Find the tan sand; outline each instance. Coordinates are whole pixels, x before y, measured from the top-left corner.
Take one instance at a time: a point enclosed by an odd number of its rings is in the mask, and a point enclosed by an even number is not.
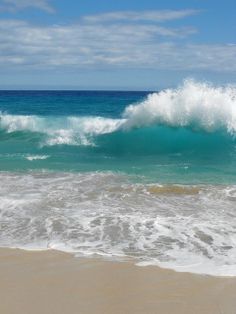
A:
[[[75,258],[71,255],[53,251],[39,252],[27,252],[19,250],[0,249],[0,314],[7,314],[83,314],[88,313],[101,314],[135,314],[139,313],[148,314],[154,313],[163,314],[236,314],[236,278],[219,278],[180,273],[155,267],[138,267],[129,262],[113,262],[96,259]]]

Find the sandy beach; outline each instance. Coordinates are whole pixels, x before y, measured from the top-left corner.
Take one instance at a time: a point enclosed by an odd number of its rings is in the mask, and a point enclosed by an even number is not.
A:
[[[11,249],[0,249],[0,314],[7,314],[55,314],[73,314],[78,313],[83,314],[92,313],[127,314],[131,313],[190,314],[236,314],[236,278],[223,278],[180,273],[155,267],[139,267],[130,262],[120,262],[106,261],[102,259],[75,258],[72,255],[53,251],[33,252]]]

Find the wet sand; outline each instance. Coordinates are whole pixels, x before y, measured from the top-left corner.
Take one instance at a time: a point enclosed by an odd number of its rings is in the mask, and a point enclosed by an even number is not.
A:
[[[75,258],[71,255],[53,251],[33,252],[11,249],[0,249],[0,314],[7,314],[109,314],[155,314],[236,314],[236,278],[223,278],[180,273],[155,267],[138,267],[129,262],[115,262],[98,259]]]

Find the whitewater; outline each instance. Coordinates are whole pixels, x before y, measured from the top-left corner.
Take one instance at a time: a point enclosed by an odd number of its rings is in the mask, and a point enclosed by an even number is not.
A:
[[[236,246],[236,87],[232,85],[220,86],[186,79],[179,87],[158,92],[80,92],[0,91],[0,98],[0,236],[0,246],[30,249],[55,249],[70,252],[76,255],[98,255],[124,259],[131,258],[139,265],[157,265],[181,271],[219,275],[235,276]]]
[[[179,89],[169,89],[156,93],[149,94],[146,100],[142,101],[141,103],[127,106],[122,114],[122,119],[114,119],[99,117],[87,116],[79,117],[67,116],[62,118],[57,116],[50,117],[43,117],[32,115],[12,115],[0,113],[0,127],[10,133],[20,131],[28,131],[33,132],[46,133],[50,140],[44,144],[52,145],[60,144],[83,145],[89,142],[81,140],[87,136],[96,136],[111,133],[120,130],[129,130],[133,128],[137,128],[146,127],[154,125],[164,125],[168,127],[179,128],[189,128],[196,131],[200,131],[213,132],[218,130],[226,132],[234,136],[236,132],[236,87],[231,86],[221,87],[214,87],[210,85],[196,82],[188,79]]]

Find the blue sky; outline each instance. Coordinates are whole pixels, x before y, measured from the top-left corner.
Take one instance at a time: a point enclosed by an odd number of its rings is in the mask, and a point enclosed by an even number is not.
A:
[[[80,0],[76,1],[62,0],[0,0],[0,88],[51,89],[158,89],[179,84],[185,78],[191,77],[200,80],[207,80],[217,84],[236,83],[236,0],[190,0],[186,1],[130,0]]]

